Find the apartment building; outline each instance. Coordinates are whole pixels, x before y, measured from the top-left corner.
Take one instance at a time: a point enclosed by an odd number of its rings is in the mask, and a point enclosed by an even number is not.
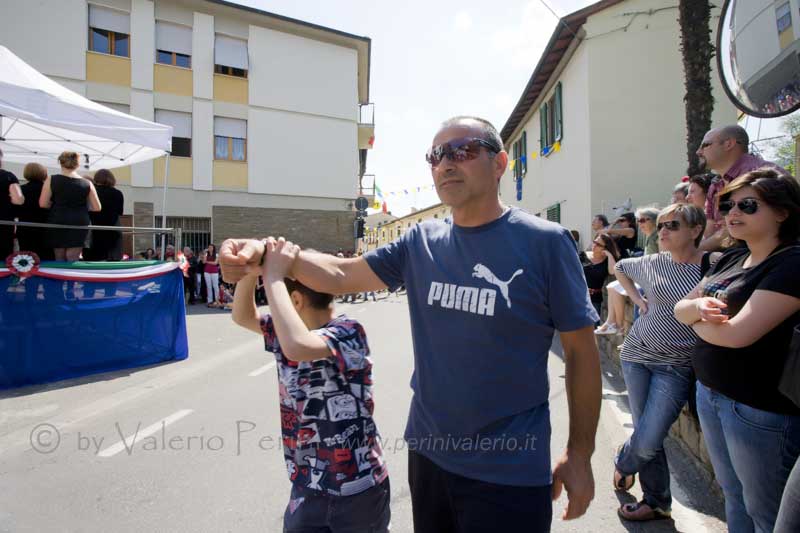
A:
[[[169,165],[166,210],[168,226],[183,228],[184,242],[198,248],[233,236],[282,235],[319,250],[353,249],[353,200],[360,194],[361,178],[366,170],[367,153],[375,138],[369,94],[370,39],[221,0],[41,0],[34,2],[4,2],[0,3],[0,42],[45,75],[92,100],[145,119],[171,125],[174,129]],[[120,190],[126,195],[124,225],[149,226],[160,225],[166,158],[114,170]],[[152,244],[151,236],[138,235],[128,251],[139,251]]]

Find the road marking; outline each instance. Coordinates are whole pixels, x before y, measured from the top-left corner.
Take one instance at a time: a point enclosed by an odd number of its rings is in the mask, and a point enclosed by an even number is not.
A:
[[[677,480],[670,473],[671,487],[673,488],[672,517],[676,525],[681,530],[690,531],[700,533],[707,533],[709,530],[706,526],[702,518],[702,514],[686,507],[679,501],[690,501],[686,492]],[[633,432],[633,423],[631,414],[625,412],[620,409],[615,399],[605,398],[602,400],[608,404],[628,438]],[[617,391],[611,388],[604,386],[602,390],[604,396],[608,395],[620,397],[625,396],[627,400],[627,391]],[[605,378],[603,375],[603,384],[608,385]]]
[[[176,363],[170,367],[171,373],[158,375],[151,380],[128,387],[112,394],[98,399],[78,408],[45,420],[39,421],[50,423],[63,433],[66,428],[107,412],[145,396],[151,396],[159,390],[167,390],[197,377],[209,374],[215,368],[254,353],[263,352],[263,339],[253,339],[196,363],[191,359]],[[30,448],[31,427],[24,427],[0,437],[0,456],[14,450],[21,448]]]
[[[275,366],[275,361],[273,361],[253,371],[248,374],[249,377],[255,377],[260,375],[266,372]]]
[[[192,409],[185,409],[177,412],[164,419],[157,422],[140,431],[138,430],[133,434],[126,437],[121,441],[105,449],[98,453],[98,457],[108,458],[113,456],[126,449],[130,454],[138,439],[144,439],[192,413]]]

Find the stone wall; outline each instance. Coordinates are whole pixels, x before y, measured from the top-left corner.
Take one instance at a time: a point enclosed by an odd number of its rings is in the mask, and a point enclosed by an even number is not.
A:
[[[673,425],[670,431],[671,436],[675,438],[689,454],[691,458],[713,477],[713,469],[703,438],[699,422],[687,405],[682,411],[678,419]],[[596,336],[601,354],[609,359],[619,368],[620,364],[619,356],[624,339],[633,322],[633,303],[626,297],[623,330],[622,334],[610,335],[600,335]],[[603,317],[607,316],[606,304],[607,300],[607,294],[603,306]]]
[[[253,208],[229,206],[212,206],[212,239],[218,245],[225,239],[234,237],[247,238],[251,237],[282,236],[297,243],[303,248],[312,248],[324,252],[335,252],[339,250],[354,250],[354,213],[349,211],[338,211],[295,209]]]
[[[133,225],[137,227],[154,227],[154,208],[153,203],[147,202],[134,202],[133,217]],[[139,253],[152,246],[153,240],[153,233],[134,233],[133,252],[135,259]]]

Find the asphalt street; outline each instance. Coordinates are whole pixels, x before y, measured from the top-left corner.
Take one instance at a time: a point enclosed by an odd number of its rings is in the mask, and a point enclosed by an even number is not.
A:
[[[99,375],[47,385],[0,392],[0,532],[281,532],[282,515],[288,500],[289,485],[281,452],[277,384],[274,361],[257,335],[234,326],[229,313],[193,306],[187,319],[191,356],[185,361]],[[614,366],[604,361],[604,398],[593,463],[597,494],[586,516],[568,523],[560,520],[566,496],[555,503],[553,531],[596,532],[643,531],[703,533],[725,531],[724,508],[707,475],[692,464],[673,440],[667,439],[667,452],[673,472],[673,520],[644,524],[625,523],[615,513],[620,503],[641,497],[635,488],[630,495],[616,495],[611,488],[613,452],[632,430],[624,386]],[[338,310],[361,320],[369,337],[374,366],[376,421],[387,446],[385,450],[392,480],[392,531],[401,533],[413,531],[406,471],[407,456],[402,436],[411,396],[409,384],[413,361],[406,297],[383,295],[377,302],[338,304]],[[553,429],[552,456],[558,458],[566,442],[568,423],[563,366],[557,341],[550,357],[551,408]]]

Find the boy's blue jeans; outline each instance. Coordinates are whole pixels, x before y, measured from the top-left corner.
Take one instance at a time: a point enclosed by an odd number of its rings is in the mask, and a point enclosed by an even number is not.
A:
[[[290,501],[284,514],[284,533],[381,533],[388,532],[391,518],[390,505],[390,484],[388,476],[383,482],[363,492],[350,496],[334,496],[317,491],[292,486]]]
[[[784,487],[800,451],[800,417],[764,411],[733,400],[705,386],[697,381],[697,408],[704,437],[717,479],[724,493],[728,528],[730,533],[753,532],[765,533],[773,531]]]
[[[665,511],[671,510],[670,476],[667,459],[663,446],[664,439],[686,403],[694,377],[692,368],[658,364],[647,364],[625,361],[621,363],[624,378],[628,391],[629,402],[634,425],[634,433],[625,443],[615,461],[616,469],[624,475],[639,474],[645,502],[653,508],[657,507]]]

